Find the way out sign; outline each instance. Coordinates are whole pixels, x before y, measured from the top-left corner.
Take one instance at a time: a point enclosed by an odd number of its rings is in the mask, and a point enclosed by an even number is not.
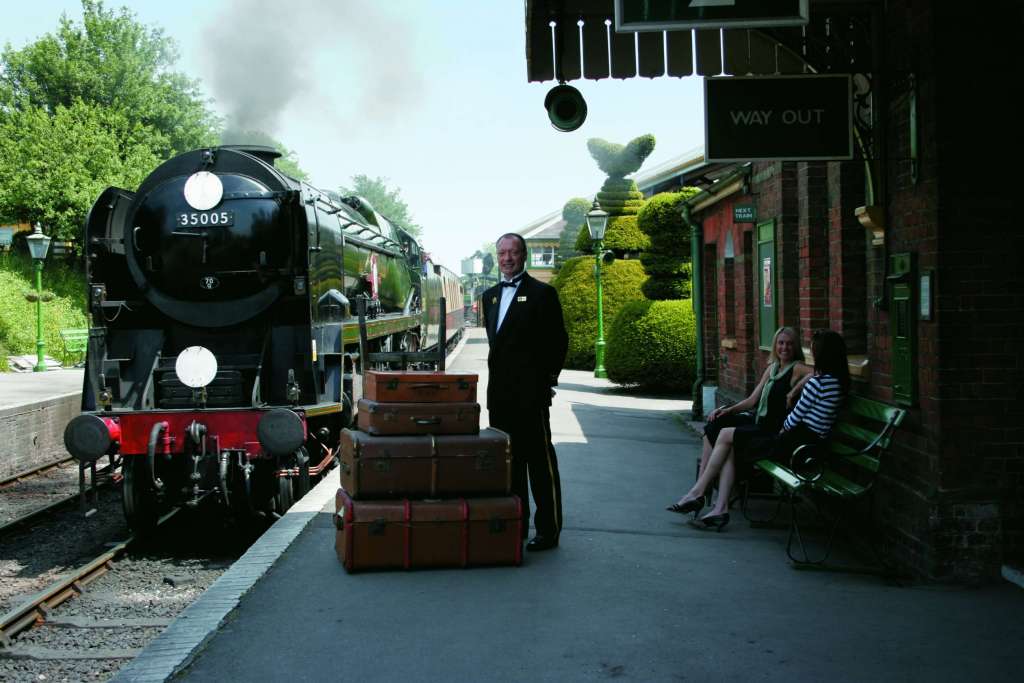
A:
[[[808,75],[741,77],[714,77],[705,79],[705,148],[707,161],[800,160],[847,160],[853,157],[851,78],[848,74],[833,75]]]

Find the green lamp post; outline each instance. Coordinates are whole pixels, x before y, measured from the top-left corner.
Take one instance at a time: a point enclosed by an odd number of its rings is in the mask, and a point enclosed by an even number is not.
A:
[[[37,339],[36,343],[37,351],[37,363],[34,368],[34,372],[41,372],[46,370],[44,355],[45,342],[43,341],[42,320],[42,294],[41,277],[43,266],[51,241],[51,237],[44,235],[40,224],[37,222],[34,227],[33,233],[26,238],[31,256],[35,262],[36,282],[36,295]]]
[[[595,275],[597,298],[597,311],[598,333],[595,348],[595,367],[594,376],[598,378],[607,378],[607,373],[604,366],[604,353],[605,343],[603,335],[603,308],[601,274],[601,266],[604,236],[607,225],[609,214],[601,209],[598,201],[595,197],[592,208],[586,215],[586,220],[589,233],[595,247]]]

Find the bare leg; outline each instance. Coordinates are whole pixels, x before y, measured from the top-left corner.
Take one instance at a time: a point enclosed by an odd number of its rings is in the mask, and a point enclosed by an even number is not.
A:
[[[707,463],[710,457],[712,451],[712,447],[706,435],[702,440],[702,445],[703,445],[701,458],[698,470],[698,475],[706,469]]]
[[[721,431],[708,459],[707,463],[703,466],[699,476],[693,487],[680,499],[679,504],[702,497],[711,482],[718,474],[726,460],[731,460],[734,428],[726,428]]]
[[[735,481],[735,460],[731,449],[729,455],[722,465],[718,480],[718,495],[712,509],[707,515],[719,515],[728,511],[730,495]]]

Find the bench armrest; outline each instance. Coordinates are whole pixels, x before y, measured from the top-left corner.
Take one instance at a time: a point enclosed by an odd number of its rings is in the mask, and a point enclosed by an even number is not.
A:
[[[796,447],[790,457],[789,468],[802,482],[815,482],[823,476],[825,459],[822,455],[821,444],[806,444]]]

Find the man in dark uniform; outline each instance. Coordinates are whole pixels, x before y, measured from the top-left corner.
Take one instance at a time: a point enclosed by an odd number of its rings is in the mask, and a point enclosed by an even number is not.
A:
[[[537,534],[527,545],[528,550],[539,551],[557,547],[562,526],[561,491],[556,455],[551,440],[549,413],[553,391],[567,352],[568,340],[559,299],[554,288],[529,276],[524,268],[527,251],[525,241],[519,234],[509,233],[497,240],[497,258],[502,277],[500,283],[483,293],[484,323],[489,341],[487,404],[491,426],[509,433],[511,438],[513,492],[522,499],[524,511],[524,534],[529,521],[528,481],[536,507],[534,522]]]

